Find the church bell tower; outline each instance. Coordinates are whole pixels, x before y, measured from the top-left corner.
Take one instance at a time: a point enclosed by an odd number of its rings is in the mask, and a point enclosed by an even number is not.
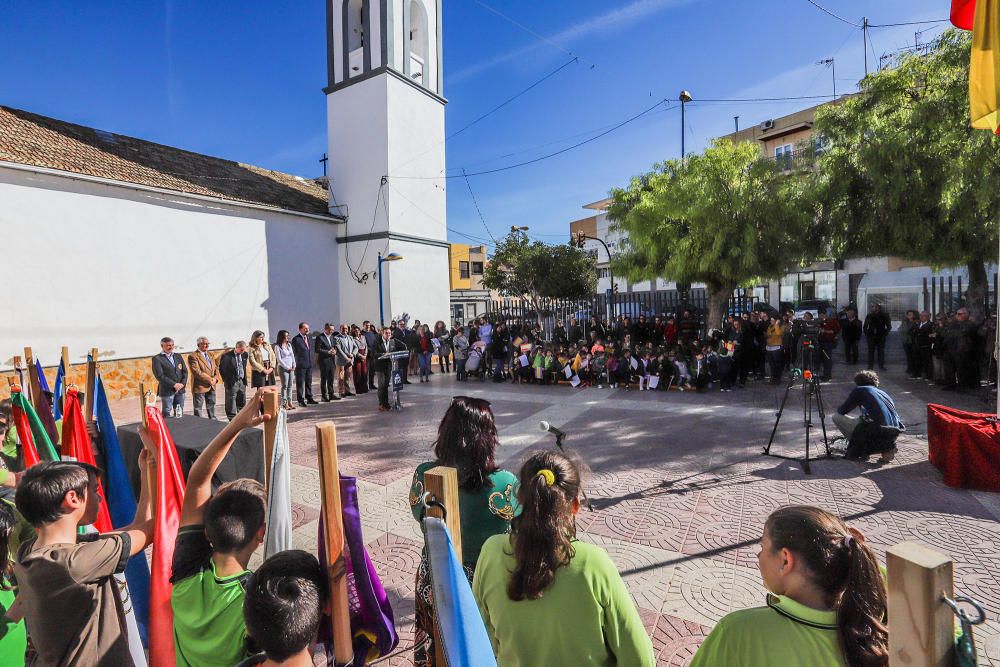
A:
[[[405,312],[422,321],[449,320],[449,280],[446,202],[444,111],[445,100],[442,96],[442,0],[327,0],[327,87],[330,211],[348,218],[338,237],[339,322],[379,321],[379,271],[381,267],[385,322]],[[378,265],[379,252],[402,254],[403,260]]]

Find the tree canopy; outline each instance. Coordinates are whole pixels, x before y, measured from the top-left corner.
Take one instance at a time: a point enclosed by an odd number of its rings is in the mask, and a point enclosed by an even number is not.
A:
[[[1000,136],[970,127],[968,88],[970,41],[968,33],[949,30],[925,54],[902,54],[892,66],[863,79],[859,93],[837,104],[826,105],[818,111],[814,127],[830,144],[819,160],[810,189],[834,256],[890,255],[940,266],[967,264],[970,277],[970,305],[980,304],[986,281],[984,262],[997,260],[997,217],[1000,207]]]
[[[522,231],[513,231],[498,242],[488,265],[484,270],[483,283],[488,289],[495,290],[506,296],[519,297],[528,302],[537,312],[542,313],[542,299],[578,299],[591,297],[596,287],[596,272],[594,258],[584,251],[568,245],[551,245],[536,241],[532,242]]]
[[[652,171],[632,179],[628,187],[613,189],[609,216],[618,230],[627,233],[628,241],[614,259],[613,269],[631,280],[663,279],[707,284],[709,294],[709,324],[719,325],[734,288],[782,276],[792,267],[824,251],[802,184],[801,175],[763,157],[756,143],[734,144],[727,140],[716,140],[703,154],[657,164]]]

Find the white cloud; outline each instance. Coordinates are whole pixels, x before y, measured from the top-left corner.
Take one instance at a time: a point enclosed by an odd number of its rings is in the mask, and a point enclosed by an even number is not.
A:
[[[446,76],[448,84],[455,84],[468,79],[483,71],[520,57],[535,50],[548,42],[563,46],[599,32],[607,33],[635,23],[646,17],[664,10],[687,4],[696,0],[635,0],[629,4],[596,17],[588,18],[557,33],[538,40],[526,46],[511,50],[488,59],[468,66]]]

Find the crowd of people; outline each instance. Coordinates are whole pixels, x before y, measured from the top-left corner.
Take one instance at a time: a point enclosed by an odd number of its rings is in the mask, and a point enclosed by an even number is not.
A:
[[[456,396],[442,418],[427,461],[415,468],[408,496],[415,520],[423,520],[424,472],[437,465],[454,466],[458,474],[464,569],[499,665],[655,665],[654,647],[638,610],[615,565],[602,547],[577,540],[576,518],[588,470],[578,460],[559,451],[534,451],[514,473],[495,464],[499,437],[488,400]],[[264,393],[278,390],[264,387],[252,396],[195,461],[190,469],[174,542],[171,603],[176,664],[186,666],[313,665],[323,616],[331,611],[327,572],[314,555],[300,550],[279,551],[252,572],[248,565],[266,535],[266,494],[260,481],[240,478],[213,489],[212,480],[240,430],[261,424]],[[157,475],[154,435],[141,426],[140,487],[134,522],[116,531],[99,534],[87,531],[100,512],[100,470],[89,464],[68,460],[37,463],[19,477],[13,502],[0,500],[0,558],[5,563],[0,599],[6,614],[0,640],[0,658],[3,665],[133,665],[133,654],[116,577],[160,535],[153,535],[151,480]],[[737,664],[816,664],[857,666],[887,665],[886,590],[876,558],[861,534],[830,513],[815,507],[793,506],[776,509],[763,524],[758,559],[762,580],[769,593],[761,607],[734,612],[721,619],[692,660],[696,667]],[[434,605],[426,552],[416,573],[416,642],[412,648],[415,665],[438,665],[434,641],[450,641],[434,632]]]

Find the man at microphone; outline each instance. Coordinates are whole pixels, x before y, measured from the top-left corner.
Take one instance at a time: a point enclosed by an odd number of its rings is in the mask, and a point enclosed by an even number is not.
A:
[[[383,327],[378,338],[375,343],[373,353],[375,368],[378,379],[378,385],[379,411],[387,411],[391,409],[389,403],[388,394],[391,378],[393,363],[393,359],[381,359],[383,355],[392,352],[406,350],[406,344],[392,336],[392,330],[388,327]]]

